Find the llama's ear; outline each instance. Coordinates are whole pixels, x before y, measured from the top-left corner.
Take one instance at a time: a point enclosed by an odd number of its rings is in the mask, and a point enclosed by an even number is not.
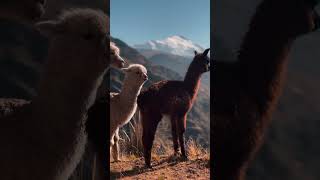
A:
[[[195,50],[194,49],[194,54],[197,55],[199,53]]]
[[[210,48],[206,49],[203,53],[204,56],[207,56],[209,51],[210,51]]]
[[[36,27],[40,32],[42,34],[47,37],[49,37],[53,35],[54,34],[55,34],[60,31],[60,29],[59,25],[57,21],[49,20],[47,21],[40,22],[35,25]]]

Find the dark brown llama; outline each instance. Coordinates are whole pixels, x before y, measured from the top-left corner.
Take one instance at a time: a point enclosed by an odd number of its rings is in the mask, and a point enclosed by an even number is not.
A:
[[[213,121],[211,130],[213,141],[213,179],[220,180],[241,180],[245,179],[246,171],[250,162],[262,143],[263,139],[264,133],[270,121],[270,117],[280,95],[285,77],[289,51],[291,46],[296,38],[300,36],[314,31],[317,27],[318,16],[313,9],[316,3],[305,0],[264,0],[258,7],[255,14],[252,19],[247,33],[244,39],[238,55],[238,61],[233,63],[215,62],[213,78]]]
[[[207,55],[210,49],[206,49],[204,52],[199,54],[195,51],[195,56],[189,67],[184,79],[184,81],[168,81],[166,80],[155,83],[147,89],[141,92],[137,101],[140,110],[142,121],[143,131],[142,142],[143,140],[145,162],[147,167],[151,167],[151,150],[158,123],[161,121],[163,115],[167,115],[171,118],[172,134],[175,154],[178,154],[178,147],[180,143],[182,157],[187,158],[185,150],[184,133],[186,129],[186,120],[187,114],[191,108],[197,94],[200,84],[200,79],[201,75],[209,70],[209,58]]]

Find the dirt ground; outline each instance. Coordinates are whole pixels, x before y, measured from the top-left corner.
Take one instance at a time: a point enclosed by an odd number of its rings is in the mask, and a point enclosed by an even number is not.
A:
[[[144,167],[144,162],[143,158],[136,158],[130,161],[126,160],[119,162],[111,162],[110,166],[111,168],[111,179],[132,180],[141,180],[139,179],[148,180],[154,180],[152,179],[161,180],[165,179],[172,180],[184,180],[188,179],[205,180],[210,179],[210,170],[209,163],[207,159],[192,159],[185,161],[180,159],[173,156],[168,157],[163,156],[152,160],[152,164],[153,168],[152,169],[148,169]]]

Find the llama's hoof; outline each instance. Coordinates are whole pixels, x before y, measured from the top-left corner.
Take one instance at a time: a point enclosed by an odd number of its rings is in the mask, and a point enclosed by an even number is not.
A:
[[[173,156],[176,157],[180,156],[179,152],[174,152]]]
[[[152,168],[151,164],[146,164],[145,167],[147,169],[152,169]]]
[[[190,160],[189,159],[186,155],[182,155],[181,158],[181,160],[186,161]]]
[[[178,153],[174,153],[173,155],[169,157],[169,160],[172,161],[176,161],[180,159],[181,155]]]

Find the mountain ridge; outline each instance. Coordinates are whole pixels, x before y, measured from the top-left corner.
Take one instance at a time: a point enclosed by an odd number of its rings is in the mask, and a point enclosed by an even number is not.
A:
[[[202,52],[205,49],[199,45],[195,43],[191,40],[181,35],[174,35],[160,40],[150,40],[146,42],[141,44],[137,44],[133,45],[133,48],[138,49],[145,49],[161,51],[162,52],[182,56],[191,57],[194,55],[194,51]]]

